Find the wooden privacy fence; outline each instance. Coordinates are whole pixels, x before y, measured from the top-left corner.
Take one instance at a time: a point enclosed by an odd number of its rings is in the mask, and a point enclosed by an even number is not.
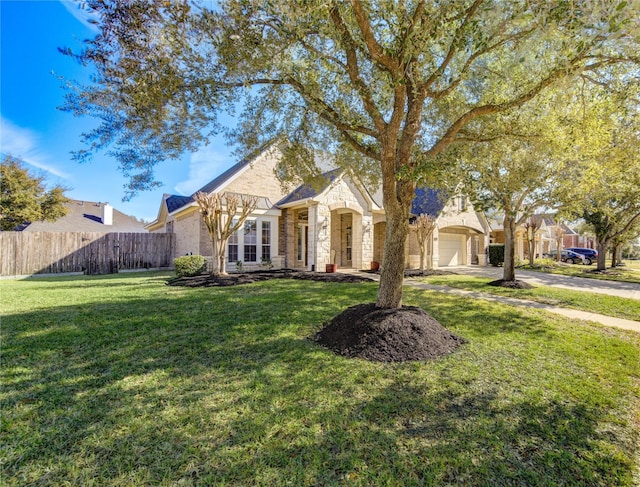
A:
[[[174,234],[118,233],[72,232],[0,232],[0,276],[11,276],[56,273],[81,272],[88,274],[101,274],[116,273],[120,270],[130,270],[173,266]]]

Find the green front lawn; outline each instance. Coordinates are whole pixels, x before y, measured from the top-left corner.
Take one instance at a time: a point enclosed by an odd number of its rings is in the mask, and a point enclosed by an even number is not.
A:
[[[633,320],[640,321],[640,300],[631,299],[608,295],[577,291],[547,286],[536,286],[532,289],[513,289],[501,287],[490,286],[486,284],[495,279],[457,275],[446,275],[442,276],[430,276],[421,280],[436,285],[443,285],[455,288],[488,293],[491,294],[523,299],[610,316]]]
[[[469,341],[454,355],[426,363],[383,364],[342,358],[322,349],[308,339],[326,321],[351,304],[374,301],[377,286],[280,280],[230,288],[177,288],[164,285],[167,274],[146,274],[1,281],[2,332],[2,465],[0,484],[8,486],[39,485],[205,485],[209,486],[294,485],[423,486],[427,485],[632,486],[639,481],[638,459],[640,398],[640,334],[565,319],[534,310],[509,308],[441,293],[406,288],[405,303],[424,307],[444,325]]]
[[[555,274],[604,280],[627,282],[640,284],[640,270],[636,261],[625,261],[626,266],[613,268],[608,267],[604,273],[594,272],[597,268],[595,263],[589,266],[557,263],[548,259],[544,259],[540,261],[536,261],[533,267],[524,264],[518,267],[521,269],[531,271],[545,272]],[[609,260],[606,265],[610,265]]]

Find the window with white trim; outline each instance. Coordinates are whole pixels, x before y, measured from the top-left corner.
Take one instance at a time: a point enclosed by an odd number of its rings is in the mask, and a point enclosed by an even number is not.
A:
[[[238,230],[229,237],[227,246],[227,250],[228,262],[234,263],[239,260],[238,249],[238,244],[239,240],[238,235]],[[232,223],[232,228],[238,221],[234,219]]]
[[[262,245],[261,252],[262,250],[261,257],[263,259],[271,259],[271,222],[267,221],[262,221],[261,226],[262,233],[261,237],[262,237],[261,243]]]
[[[245,221],[244,228],[244,262],[256,262],[257,258],[257,225],[255,220],[251,220],[249,221]]]

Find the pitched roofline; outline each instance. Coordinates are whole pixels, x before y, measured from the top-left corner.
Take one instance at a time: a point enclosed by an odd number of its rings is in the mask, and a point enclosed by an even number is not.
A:
[[[217,191],[223,186],[231,182],[231,180],[239,176],[250,167],[253,162],[262,154],[266,152],[271,147],[275,147],[276,139],[271,139],[252,151],[242,159],[233,165],[225,171],[191,194],[190,196],[170,195],[170,197],[183,197],[188,200],[179,206],[168,212],[168,214],[173,214],[195,203],[194,196],[199,192],[212,193]]]

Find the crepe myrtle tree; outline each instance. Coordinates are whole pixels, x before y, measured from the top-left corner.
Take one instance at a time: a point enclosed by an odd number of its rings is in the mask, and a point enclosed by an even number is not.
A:
[[[524,221],[523,226],[525,233],[525,237],[527,241],[528,247],[528,255],[529,265],[534,267],[535,253],[535,242],[536,234],[541,227],[543,222],[542,218],[537,215],[531,215]]]
[[[236,231],[240,229],[248,217],[257,208],[258,197],[250,195],[240,195],[233,193],[212,193],[198,192],[194,195],[194,199],[199,206],[201,215],[209,234],[213,254],[211,275],[226,275],[226,250],[228,240]],[[240,206],[240,213],[237,212]]]
[[[556,243],[556,261],[561,262],[563,246],[564,237],[566,233],[565,228],[561,222],[557,222],[556,224],[552,226],[552,233]]]
[[[595,82],[604,82],[611,65],[630,65],[638,60],[633,34],[637,28],[634,8],[624,2],[604,0],[582,3],[523,0],[378,1],[222,0],[218,3],[156,0],[88,0],[81,3],[94,14],[99,34],[86,42],[78,53],[67,47],[61,51],[94,68],[93,84],[69,88],[64,108],[78,115],[96,116],[103,122],[83,137],[88,146],[76,154],[81,160],[111,144],[111,152],[131,179],[128,194],[155,186],[154,165],[205,144],[211,135],[223,129],[218,116],[226,110],[238,113],[238,124],[226,132],[242,149],[251,149],[277,136],[288,142],[278,173],[281,177],[318,176],[313,163],[316,151],[331,152],[339,165],[352,168],[356,174],[381,178],[387,224],[377,305],[384,308],[401,307],[405,248],[414,189],[429,175],[439,170],[437,155],[453,144],[467,142],[462,132],[472,121],[519,108],[562,80],[586,75]]]
[[[430,271],[433,267],[433,233],[436,227],[436,219],[433,215],[421,214],[415,219],[414,225],[416,230],[416,234],[420,250],[420,269],[422,272],[425,268],[425,253],[427,257],[426,266]]]

